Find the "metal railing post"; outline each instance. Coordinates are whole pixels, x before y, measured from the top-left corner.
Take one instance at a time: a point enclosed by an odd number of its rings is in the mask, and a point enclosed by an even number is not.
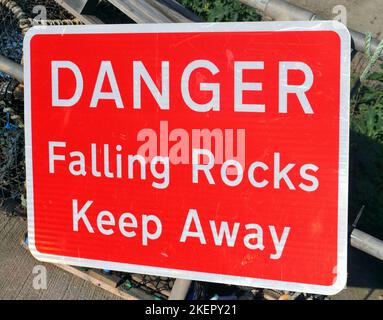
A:
[[[185,299],[189,289],[192,281],[191,280],[181,279],[176,279],[173,286],[169,299],[170,300],[183,300]]]
[[[356,248],[360,250],[381,260],[383,260],[383,241],[372,236],[358,229],[354,229],[351,234],[351,246]]]
[[[0,55],[0,71],[5,73],[9,75],[17,80],[21,83],[25,82],[24,81],[23,72],[23,66],[6,57],[2,55]]]

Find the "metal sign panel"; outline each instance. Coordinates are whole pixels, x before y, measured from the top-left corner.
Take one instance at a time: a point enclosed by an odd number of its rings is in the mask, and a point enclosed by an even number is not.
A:
[[[30,29],[25,40],[25,113],[29,244],[32,254],[39,260],[83,266],[198,280],[326,294],[336,293],[344,287],[346,280],[349,116],[350,36],[344,25],[332,22],[281,22],[38,27]]]

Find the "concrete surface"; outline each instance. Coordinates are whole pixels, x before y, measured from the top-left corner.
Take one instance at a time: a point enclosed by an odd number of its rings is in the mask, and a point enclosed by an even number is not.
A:
[[[371,32],[376,37],[382,39],[383,37],[383,0],[286,0],[289,2],[310,10],[327,19],[331,19],[337,15],[331,12],[336,5],[342,5],[346,8],[347,14],[347,26],[357,31],[364,32],[362,33]]]
[[[13,300],[15,299],[38,300],[52,299],[57,300],[102,300],[117,299],[119,298],[98,287],[58,268],[53,265],[42,263],[34,259],[30,253],[21,246],[20,241],[26,231],[26,222],[18,217],[9,217],[0,212],[0,300]],[[47,273],[47,289],[35,290],[33,287],[33,280],[36,275],[32,273],[33,269],[37,265],[42,265],[46,267]]]

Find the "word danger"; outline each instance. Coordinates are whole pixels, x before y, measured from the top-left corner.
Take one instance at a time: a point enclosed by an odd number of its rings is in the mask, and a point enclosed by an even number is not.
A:
[[[257,223],[243,224],[236,222],[230,224],[225,221],[217,222],[213,220],[209,220],[209,228],[203,228],[198,213],[196,209],[189,209],[183,227],[179,240],[179,242],[184,243],[188,241],[197,241],[202,245],[208,244],[206,234],[210,232],[213,239],[213,245],[219,247],[223,246],[232,247],[239,244],[238,235],[240,228],[244,228],[247,234],[242,238],[242,243],[248,250],[264,250],[264,229]],[[73,232],[79,232],[80,224],[90,233],[96,233],[97,231],[103,235],[108,236],[118,233],[127,238],[133,238],[138,236],[139,222],[135,215],[129,212],[122,213],[118,219],[111,211],[105,210],[96,213],[96,223],[93,227],[89,219],[90,216],[94,217],[95,213],[91,208],[93,205],[93,201],[89,200],[80,207],[78,199],[72,199]],[[159,239],[163,232],[163,227],[160,218],[154,215],[143,214],[141,217],[141,240],[143,246],[147,246],[149,242]],[[278,259],[282,256],[284,248],[290,232],[290,227],[284,227],[281,234],[278,234],[276,227],[270,224],[266,229],[270,234],[274,248],[274,253],[270,254],[270,259]]]
[[[194,60],[185,66],[180,80],[174,78],[170,71],[171,67],[168,61],[161,61],[161,84],[160,89],[156,84],[156,80],[152,78],[142,61],[132,61],[133,76],[132,89],[133,94],[132,101],[129,101],[129,107],[133,106],[133,109],[141,109],[141,97],[142,83],[144,82],[161,110],[170,110],[170,81],[179,81],[183,100],[188,107],[196,112],[219,111],[221,98],[220,83],[213,82],[199,82],[199,89],[211,93],[211,100],[200,104],[192,97],[189,84],[192,74],[200,70],[204,70],[213,76],[220,72],[219,68],[212,62],[208,60]],[[77,104],[82,96],[85,80],[95,84],[89,103],[90,108],[98,108],[100,100],[113,100],[117,108],[127,108],[127,102],[122,101],[120,87],[126,90],[126,84],[121,85],[116,77],[112,61],[101,61],[96,79],[85,78],[81,70],[73,61],[51,61],[52,87],[52,107],[71,107]],[[306,63],[297,61],[281,61],[278,66],[279,74],[279,96],[278,113],[288,113],[288,94],[295,94],[301,105],[304,113],[309,114],[314,113],[306,94],[313,84],[314,78],[312,70]],[[263,91],[262,82],[244,82],[243,77],[245,70],[254,70],[261,73],[265,68],[265,63],[261,61],[233,61],[234,99],[234,112],[266,112],[266,104],[243,103],[243,96],[245,91]],[[60,98],[59,81],[59,69],[66,69],[73,73],[76,82],[76,86],[72,96],[68,98]],[[294,70],[304,74],[304,82],[300,85],[288,83],[288,73]],[[110,90],[103,92],[104,83],[110,83]]]

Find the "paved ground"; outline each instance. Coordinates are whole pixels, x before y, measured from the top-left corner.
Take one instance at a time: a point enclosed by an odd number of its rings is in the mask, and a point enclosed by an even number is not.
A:
[[[26,230],[26,222],[18,217],[9,217],[0,212],[0,299],[71,299],[75,300],[86,299],[118,299],[115,296],[97,287],[50,264],[44,264],[37,261],[20,245],[20,241]],[[350,254],[348,288],[332,298],[337,299],[383,299],[383,262],[369,256],[354,249],[351,249]],[[38,265],[44,265],[47,270],[47,290],[35,290],[33,287],[33,280],[35,276],[32,272],[34,267]]]
[[[336,5],[342,5],[346,8],[347,14],[347,26],[357,31],[364,32],[362,33],[370,32],[375,36],[382,39],[383,33],[383,21],[382,17],[383,9],[383,0],[307,0],[288,0],[288,2],[295,4],[310,10],[327,19],[332,19],[335,15],[332,11]]]
[[[45,299],[71,300],[118,299],[117,297],[90,283],[68,273],[52,265],[38,262],[19,244],[26,230],[26,222],[17,217],[9,217],[0,212],[0,299],[26,299],[30,300]],[[47,273],[47,290],[35,290],[33,287],[33,280],[36,275],[32,273],[33,269],[37,265],[42,265],[46,267]]]

